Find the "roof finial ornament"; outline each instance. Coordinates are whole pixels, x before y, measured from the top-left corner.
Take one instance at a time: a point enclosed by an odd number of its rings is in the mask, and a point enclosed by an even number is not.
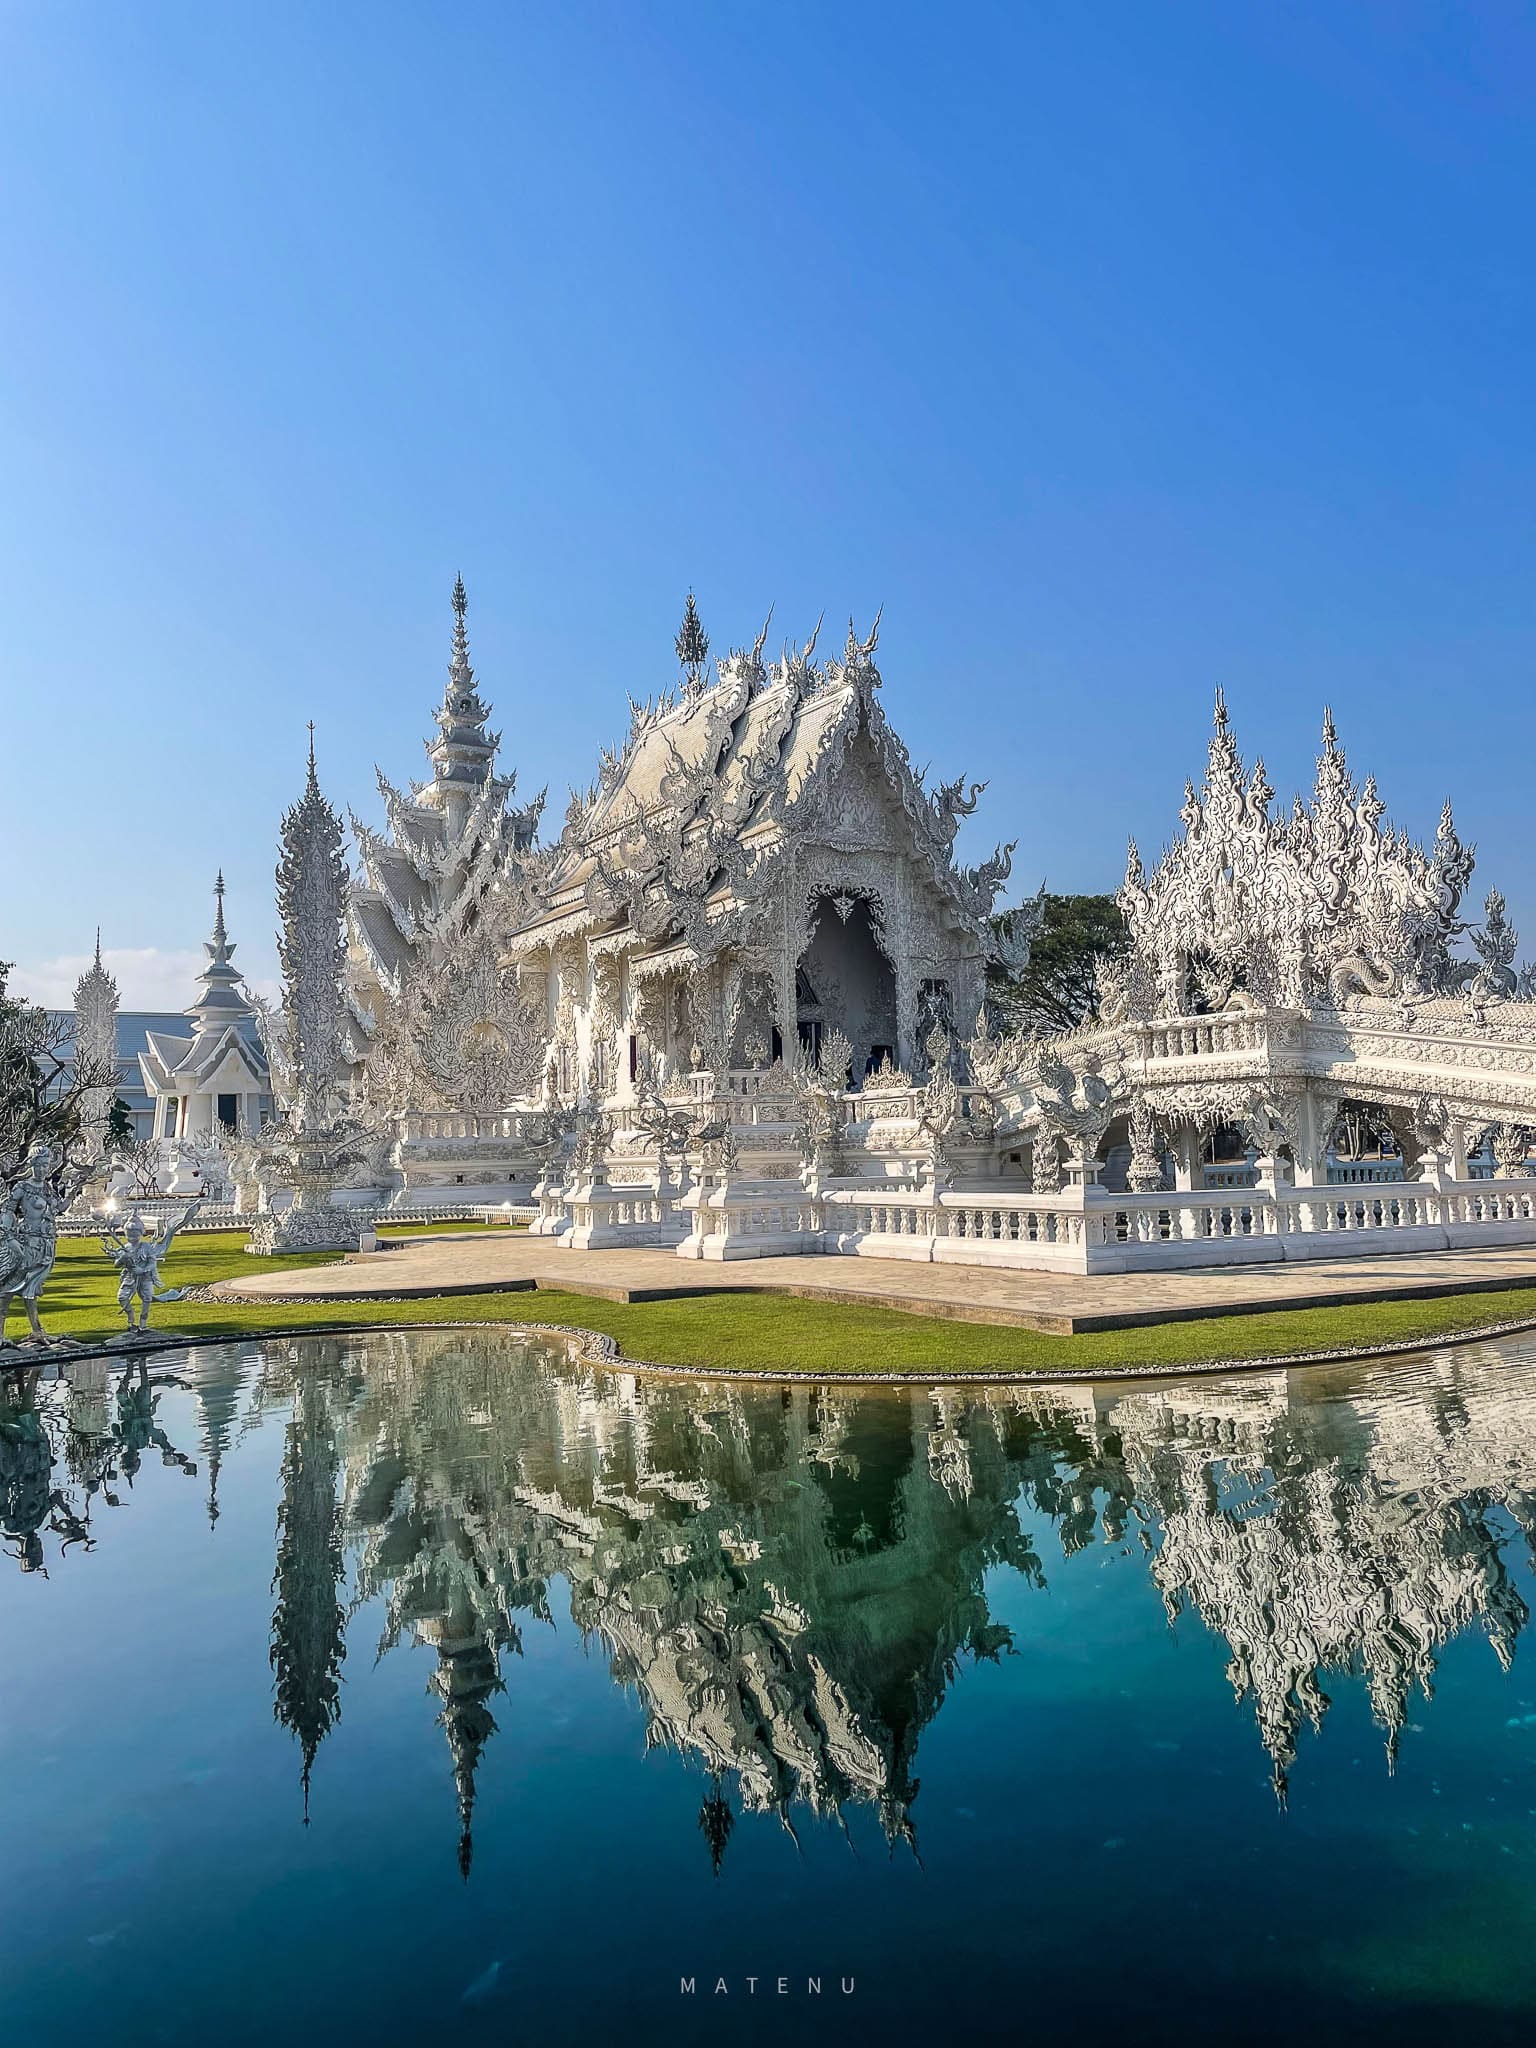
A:
[[[1214,709],[1214,723],[1217,731],[1225,731],[1228,721],[1228,715],[1225,697],[1223,688],[1218,685],[1215,692]]]
[[[704,671],[710,644],[699,617],[694,594],[690,588],[682,622],[674,643],[676,653],[685,675],[688,694],[696,697],[702,689]]]
[[[766,669],[763,660],[763,651],[773,616],[774,606],[772,602],[762,627],[754,642],[747,664],[750,676],[755,686],[766,680]]]
[[[318,788],[315,749],[315,722],[311,718],[307,723],[308,737],[308,787]]]
[[[460,573],[456,578],[451,598],[455,621],[453,629],[447,700],[457,711],[474,688],[474,675],[470,664],[466,625],[467,595],[463,579]]]
[[[877,644],[884,604],[877,611],[868,637],[861,642],[858,638],[853,618],[850,614],[845,652],[845,666],[850,669],[861,669],[869,671],[869,680],[878,685],[880,678],[872,659]]]
[[[96,929],[94,963],[97,969],[101,969],[101,933],[99,923]]]

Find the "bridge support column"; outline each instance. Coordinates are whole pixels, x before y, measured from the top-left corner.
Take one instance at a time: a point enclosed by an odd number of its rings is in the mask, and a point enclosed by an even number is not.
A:
[[[1174,1183],[1176,1191],[1194,1191],[1201,1186],[1198,1133],[1193,1126],[1185,1124],[1175,1128],[1170,1137],[1170,1146],[1174,1162]]]

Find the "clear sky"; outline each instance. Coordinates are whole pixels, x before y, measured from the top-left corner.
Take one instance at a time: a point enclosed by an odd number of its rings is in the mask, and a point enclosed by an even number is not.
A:
[[[447,661],[452,576],[467,578],[473,657],[525,790],[549,782],[554,820],[638,698],[676,679],[670,642],[690,584],[718,652],[750,637],[773,602],[776,636],[884,606],[885,703],[918,763],[990,777],[967,857],[1017,835],[1019,882],[1113,887],[1130,830],[1155,852],[1202,757],[1215,684],[1282,794],[1307,779],[1323,702],[1401,824],[1428,834],[1446,793],[1536,948],[1532,773],[1536,17],[1529,7],[1300,4],[929,4],[261,5],[0,0],[0,947],[39,992],[64,993],[98,922],[129,999],[179,1003],[221,863],[243,963],[270,975],[275,823],[298,789],[310,716],[328,792],[377,822],[371,765],[413,776]]]

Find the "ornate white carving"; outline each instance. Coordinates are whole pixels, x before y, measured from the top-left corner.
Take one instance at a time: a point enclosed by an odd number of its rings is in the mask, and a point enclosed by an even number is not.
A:
[[[1120,903],[1131,931],[1132,953],[1125,975],[1135,1013],[1148,1014],[1154,987],[1166,1013],[1186,1011],[1192,984],[1209,1008],[1220,1008],[1234,989],[1244,989],[1261,1004],[1299,1007],[1325,998],[1340,1002],[1356,994],[1453,992],[1467,976],[1451,959],[1451,945],[1465,928],[1457,915],[1474,859],[1457,836],[1448,804],[1428,853],[1389,826],[1372,778],[1357,792],[1329,717],[1325,718],[1313,800],[1280,820],[1269,815],[1273,795],[1260,760],[1247,775],[1219,697],[1202,792],[1188,785],[1181,815],[1184,831],[1149,877],[1132,842]]]
[[[76,985],[74,1003],[74,1057],[76,1062],[103,1071],[117,1069],[117,1015],[120,996],[115,978],[103,967],[98,929],[93,965]],[[115,1093],[109,1086],[86,1091],[81,1100],[81,1138],[89,1158],[98,1158],[105,1151],[107,1125]]]
[[[363,1217],[358,1209],[337,1207],[332,1197],[348,1171],[366,1157],[377,1136],[343,1108],[344,934],[347,882],[340,821],[318,787],[312,736],[305,793],[283,818],[276,894],[281,926],[277,948],[285,979],[273,1064],[280,1113],[259,1139],[263,1187],[291,1189],[292,1201],[281,1212],[264,1214],[253,1229],[248,1248],[260,1254],[295,1248],[356,1248]]]
[[[20,1298],[30,1326],[30,1342],[43,1346],[50,1342],[38,1318],[38,1300],[56,1262],[58,1219],[68,1209],[94,1170],[89,1162],[70,1167],[46,1142],[32,1144],[21,1171],[0,1193],[0,1349],[7,1348],[5,1329],[13,1301]]]

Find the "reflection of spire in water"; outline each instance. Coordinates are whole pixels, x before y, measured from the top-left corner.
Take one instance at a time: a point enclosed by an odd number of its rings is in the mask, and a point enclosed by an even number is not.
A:
[[[444,1704],[437,1724],[445,1729],[451,1754],[460,1821],[458,1857],[460,1874],[467,1882],[472,1862],[472,1823],[475,1798],[475,1776],[482,1750],[498,1726],[488,1706],[489,1698],[504,1689],[494,1648],[476,1636],[454,1641],[437,1639],[438,1667],[429,1684]],[[424,1626],[417,1625],[420,1639],[430,1639]]]
[[[521,1653],[518,1631],[499,1610],[494,1594],[476,1568],[466,1530],[441,1510],[421,1526],[437,1537],[440,1547],[425,1546],[416,1561],[419,1568],[395,1585],[391,1600],[391,1629],[408,1624],[416,1641],[434,1647],[438,1661],[428,1686],[443,1704],[437,1723],[445,1732],[451,1757],[460,1824],[458,1859],[461,1876],[467,1881],[473,1856],[472,1830],[476,1773],[484,1747],[498,1727],[488,1701],[504,1689],[498,1654],[503,1647]]]
[[[720,1776],[716,1773],[702,1801],[698,1824],[705,1837],[714,1874],[718,1877],[727,1843],[734,1824],[734,1817],[728,1800],[723,1793]]]
[[[522,1653],[517,1611],[549,1620],[544,1578],[519,1548],[516,1504],[504,1511],[509,1447],[487,1429],[493,1401],[504,1406],[522,1377],[492,1352],[478,1351],[455,1334],[446,1346],[432,1341],[428,1369],[414,1367],[411,1345],[370,1340],[366,1383],[351,1420],[361,1455],[349,1461],[345,1492],[347,1517],[363,1539],[357,1574],[357,1598],[383,1597],[387,1616],[380,1654],[407,1638],[434,1648],[438,1661],[429,1686],[443,1704],[437,1721],[448,1739],[460,1819],[459,1866],[467,1880],[473,1856],[472,1822],[480,1757],[497,1725],[488,1701],[503,1689],[500,1652]]]
[[[870,1805],[890,1838],[912,1841],[913,1751],[965,1654],[994,1655],[1008,1636],[989,1622],[981,1584],[987,1565],[1006,1557],[1038,1569],[1012,1513],[1017,1484],[987,1414],[957,1412],[948,1426],[967,1482],[951,1492],[930,1482],[927,1397],[912,1396],[904,1432],[889,1429],[886,1410],[801,1389],[769,1401],[733,1390],[664,1391],[551,1363],[499,1368],[458,1332],[424,1338],[372,1337],[346,1484],[348,1515],[364,1537],[358,1594],[385,1591],[390,1612],[385,1647],[408,1633],[439,1646],[442,1697],[475,1707],[461,1720],[444,1712],[462,1798],[493,1724],[487,1703],[496,1676],[488,1649],[518,1607],[545,1614],[547,1582],[567,1578],[574,1620],[609,1649],[616,1679],[635,1688],[647,1717],[647,1746],[671,1745],[703,1762],[714,1786],[699,1822],[716,1855],[729,1829],[724,1776],[735,1773],[744,1809],[787,1815],[796,1799],[831,1817],[852,1800]]]
[[[240,1382],[233,1373],[221,1370],[200,1373],[195,1381],[200,1449],[207,1468],[207,1517],[211,1528],[217,1523],[220,1512],[217,1496],[218,1483],[225,1455],[233,1439],[240,1403]]]
[[[72,1481],[84,1490],[86,1514],[111,1469],[112,1436],[109,1397],[110,1368],[107,1359],[68,1358],[63,1365],[65,1434],[63,1458]]]
[[[345,1655],[345,1617],[337,1596],[344,1569],[340,1511],[336,1493],[339,1459],[326,1385],[318,1370],[300,1377],[287,1430],[277,1528],[277,1558],[272,1588],[278,1599],[272,1621],[271,1662],[274,1674],[274,1717],[301,1743],[304,1822],[308,1822],[311,1769],[319,1746],[340,1715],[340,1667]]]

